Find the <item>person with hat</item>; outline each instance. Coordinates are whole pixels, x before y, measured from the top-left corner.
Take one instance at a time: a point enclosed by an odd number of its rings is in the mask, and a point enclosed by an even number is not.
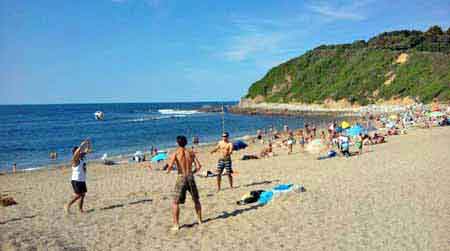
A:
[[[221,188],[221,177],[224,170],[225,169],[228,176],[230,187],[231,188],[233,188],[233,181],[232,172],[233,174],[231,156],[233,149],[232,143],[230,142],[229,141],[229,136],[228,132],[224,132],[222,135],[222,139],[218,144],[211,152],[211,154],[212,154],[219,151],[220,153],[220,157],[218,161],[217,168],[217,192],[219,192]]]

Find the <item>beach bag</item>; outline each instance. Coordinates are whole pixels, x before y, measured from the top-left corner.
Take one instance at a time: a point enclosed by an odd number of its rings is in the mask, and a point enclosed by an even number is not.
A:
[[[260,197],[260,195],[265,191],[263,190],[255,190],[257,191],[252,191],[246,194],[242,197],[241,196],[241,200],[236,203],[239,205],[243,205],[252,203],[257,202]]]
[[[335,151],[331,150],[332,151],[329,151],[327,155],[329,157],[327,158],[335,157],[337,153]]]

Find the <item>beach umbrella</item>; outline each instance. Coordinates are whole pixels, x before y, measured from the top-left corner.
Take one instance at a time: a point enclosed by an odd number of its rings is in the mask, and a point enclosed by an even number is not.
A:
[[[238,150],[245,149],[248,145],[244,142],[240,140],[238,140],[234,142],[233,145],[233,150]]]
[[[350,127],[350,123],[346,121],[344,121],[341,123],[341,127],[344,129],[349,128]]]
[[[158,162],[164,160],[168,159],[167,158],[167,154],[165,153],[158,153],[158,154],[153,157],[152,157],[151,161],[154,162]]]
[[[346,130],[347,135],[350,136],[354,137],[360,134],[361,133],[363,133],[364,129],[362,126],[358,125],[355,125],[351,127]]]

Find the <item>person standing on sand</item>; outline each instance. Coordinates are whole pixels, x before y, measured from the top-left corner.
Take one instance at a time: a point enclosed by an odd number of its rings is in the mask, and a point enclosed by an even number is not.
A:
[[[290,132],[288,137],[286,141],[288,148],[288,154],[292,154],[293,150],[293,144],[295,144],[295,140],[294,136],[292,132]]]
[[[230,188],[233,188],[233,181],[232,172],[233,174],[231,156],[233,149],[232,145],[229,141],[228,139],[229,135],[228,132],[224,132],[222,136],[222,139],[218,144],[211,152],[211,154],[212,154],[218,151],[220,152],[221,156],[218,161],[217,170],[217,192],[219,192],[221,188],[221,177],[224,170],[225,168],[226,170],[226,175],[228,175],[229,180]]]
[[[176,140],[177,140],[178,147],[169,159],[167,173],[170,173],[175,163],[177,167],[178,174],[175,186],[172,206],[173,212],[173,221],[174,225],[171,229],[175,231],[179,230],[179,204],[185,204],[186,192],[189,191],[195,204],[195,209],[197,214],[198,224],[202,224],[201,205],[199,195],[193,174],[201,169],[201,165],[194,152],[184,147],[187,145],[187,140],[185,136],[178,136]],[[192,172],[192,165],[194,164],[196,168]]]
[[[85,155],[89,152],[91,143],[90,145],[90,140],[86,140],[81,143],[79,147],[75,146],[72,150],[73,155],[72,160],[72,175],[71,182],[74,193],[74,197],[70,201],[69,203],[64,206],[66,213],[69,213],[70,208],[72,204],[79,200],[79,211],[84,214],[83,205],[86,192],[87,194],[86,177],[86,164],[84,159]]]

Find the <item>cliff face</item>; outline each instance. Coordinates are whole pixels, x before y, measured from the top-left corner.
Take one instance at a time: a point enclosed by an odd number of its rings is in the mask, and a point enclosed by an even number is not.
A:
[[[433,26],[427,32],[415,31],[398,31],[383,33],[367,41],[357,41],[351,44],[333,45],[323,45],[273,68],[261,79],[252,84],[246,97],[242,100],[242,104],[267,102],[271,103],[286,103],[321,104],[334,106],[333,104],[363,105],[375,103],[399,103],[416,101],[429,102],[435,99],[445,102],[450,100],[450,27],[445,33],[437,26]]]

